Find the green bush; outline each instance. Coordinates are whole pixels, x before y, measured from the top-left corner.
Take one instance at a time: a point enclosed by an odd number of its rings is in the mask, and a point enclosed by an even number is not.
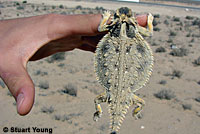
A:
[[[65,53],[64,52],[60,52],[58,53],[57,53],[48,58],[47,61],[48,63],[52,63],[56,61],[60,61],[65,60]]]
[[[185,18],[189,20],[193,20],[195,18],[192,16],[186,16]]]
[[[194,64],[198,66],[200,66],[200,55],[195,61],[194,59]]]
[[[173,49],[170,53],[170,55],[180,57],[187,56],[188,54],[188,50],[184,48],[175,48],[177,49]]]
[[[63,5],[59,5],[59,8],[64,9],[64,6]]]
[[[176,36],[177,35],[176,32],[175,32],[171,30],[170,31],[169,37],[170,36]]]
[[[157,53],[159,53],[166,52],[165,48],[161,46],[161,47],[158,48],[154,51]]]
[[[55,111],[53,107],[52,106],[48,107],[45,106],[41,108],[41,111],[44,113],[50,114],[54,112]]]
[[[176,97],[174,93],[175,92],[173,92],[170,90],[162,89],[164,90],[159,91],[159,92],[154,94],[154,96],[160,99],[162,99],[171,100],[171,99]]]
[[[49,83],[47,81],[43,81],[39,83],[38,87],[40,87],[42,89],[48,89],[49,87]]]
[[[191,110],[192,109],[192,105],[190,104],[182,104],[183,109],[186,110]]]
[[[178,17],[173,17],[173,21],[179,22],[180,20],[180,18]]]
[[[61,94],[68,94],[72,96],[77,96],[77,89],[76,85],[75,85],[71,83],[68,84],[63,87],[65,88],[59,91]]]

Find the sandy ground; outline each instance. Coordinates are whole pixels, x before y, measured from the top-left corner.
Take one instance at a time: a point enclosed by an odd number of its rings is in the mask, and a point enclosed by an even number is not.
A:
[[[49,13],[73,14],[82,13],[97,13],[103,11],[92,9],[74,9],[78,5],[85,7],[95,8],[101,6],[106,9],[110,9],[115,10],[119,7],[124,6],[128,6],[138,13],[145,12],[152,12],[155,16],[155,29],[153,37],[147,39],[153,49],[155,58],[154,72],[148,84],[143,88],[137,92],[139,96],[143,98],[146,102],[142,119],[136,120],[131,116],[131,107],[120,130],[119,134],[200,134],[200,65],[194,63],[200,55],[200,20],[196,17],[200,17],[200,11],[192,10],[186,11],[185,9],[154,6],[148,6],[133,4],[123,4],[99,2],[94,3],[69,1],[37,0],[28,0],[27,4],[16,5],[16,3],[1,0],[0,15],[1,20],[6,19],[30,16]],[[31,128],[31,133],[34,133],[32,127],[43,128],[52,128],[54,134],[109,134],[109,120],[107,110],[107,105],[103,104],[104,113],[101,119],[97,122],[93,122],[94,105],[92,100],[100,93],[104,90],[96,80],[95,76],[93,63],[94,53],[77,50],[73,51],[46,58],[36,62],[30,62],[28,65],[28,70],[36,86],[36,96],[34,106],[32,110],[27,116],[21,117],[16,113],[15,102],[1,80],[0,85],[0,133],[3,133],[3,127]],[[77,91],[76,96],[70,95],[65,91]],[[186,19],[186,16],[190,16],[190,19]],[[169,96],[169,100],[164,98]],[[67,6],[64,8],[59,5]],[[160,95],[156,98],[155,94]],[[42,134],[45,132],[36,132]],[[171,48],[175,47],[176,51]]]

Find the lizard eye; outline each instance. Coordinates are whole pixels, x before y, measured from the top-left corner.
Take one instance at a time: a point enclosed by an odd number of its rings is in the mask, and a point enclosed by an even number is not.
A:
[[[127,15],[129,17],[133,16],[132,15],[132,12],[130,8],[129,11]]]
[[[120,17],[115,13],[114,16],[115,19]]]

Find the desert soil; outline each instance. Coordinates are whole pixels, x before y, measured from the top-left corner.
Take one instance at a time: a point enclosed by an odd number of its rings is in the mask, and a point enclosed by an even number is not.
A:
[[[186,10],[181,8],[139,5],[135,4],[104,2],[88,2],[45,0],[28,0],[26,3],[2,0],[0,2],[0,16],[1,20],[39,15],[51,13],[68,14],[75,14],[102,13],[103,9],[115,10],[122,6],[127,6],[132,9],[137,13],[152,12],[155,18],[154,25],[154,37],[146,38],[154,52],[155,62],[153,74],[146,86],[136,93],[147,102],[143,112],[143,118],[136,120],[131,116],[132,106],[130,109],[118,134],[200,134],[200,53],[200,10]],[[103,104],[104,113],[102,117],[98,122],[94,122],[92,118],[95,111],[94,107],[93,100],[98,94],[104,91],[100,84],[96,80],[94,71],[94,53],[74,49],[73,51],[57,54],[38,61],[28,63],[28,71],[35,84],[35,102],[31,112],[26,117],[19,116],[16,111],[16,103],[4,83],[0,79],[0,133],[3,133],[3,127],[31,128],[31,133],[33,133],[32,127],[43,128],[52,128],[54,134],[109,134],[109,116],[107,112],[107,105]]]

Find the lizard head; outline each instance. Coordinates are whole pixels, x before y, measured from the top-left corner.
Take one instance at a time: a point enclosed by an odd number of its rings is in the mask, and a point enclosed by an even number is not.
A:
[[[132,12],[131,9],[130,9],[126,7],[123,7],[119,8],[116,12],[114,16],[116,18],[120,18],[121,21],[127,20],[128,18],[132,16]]]

